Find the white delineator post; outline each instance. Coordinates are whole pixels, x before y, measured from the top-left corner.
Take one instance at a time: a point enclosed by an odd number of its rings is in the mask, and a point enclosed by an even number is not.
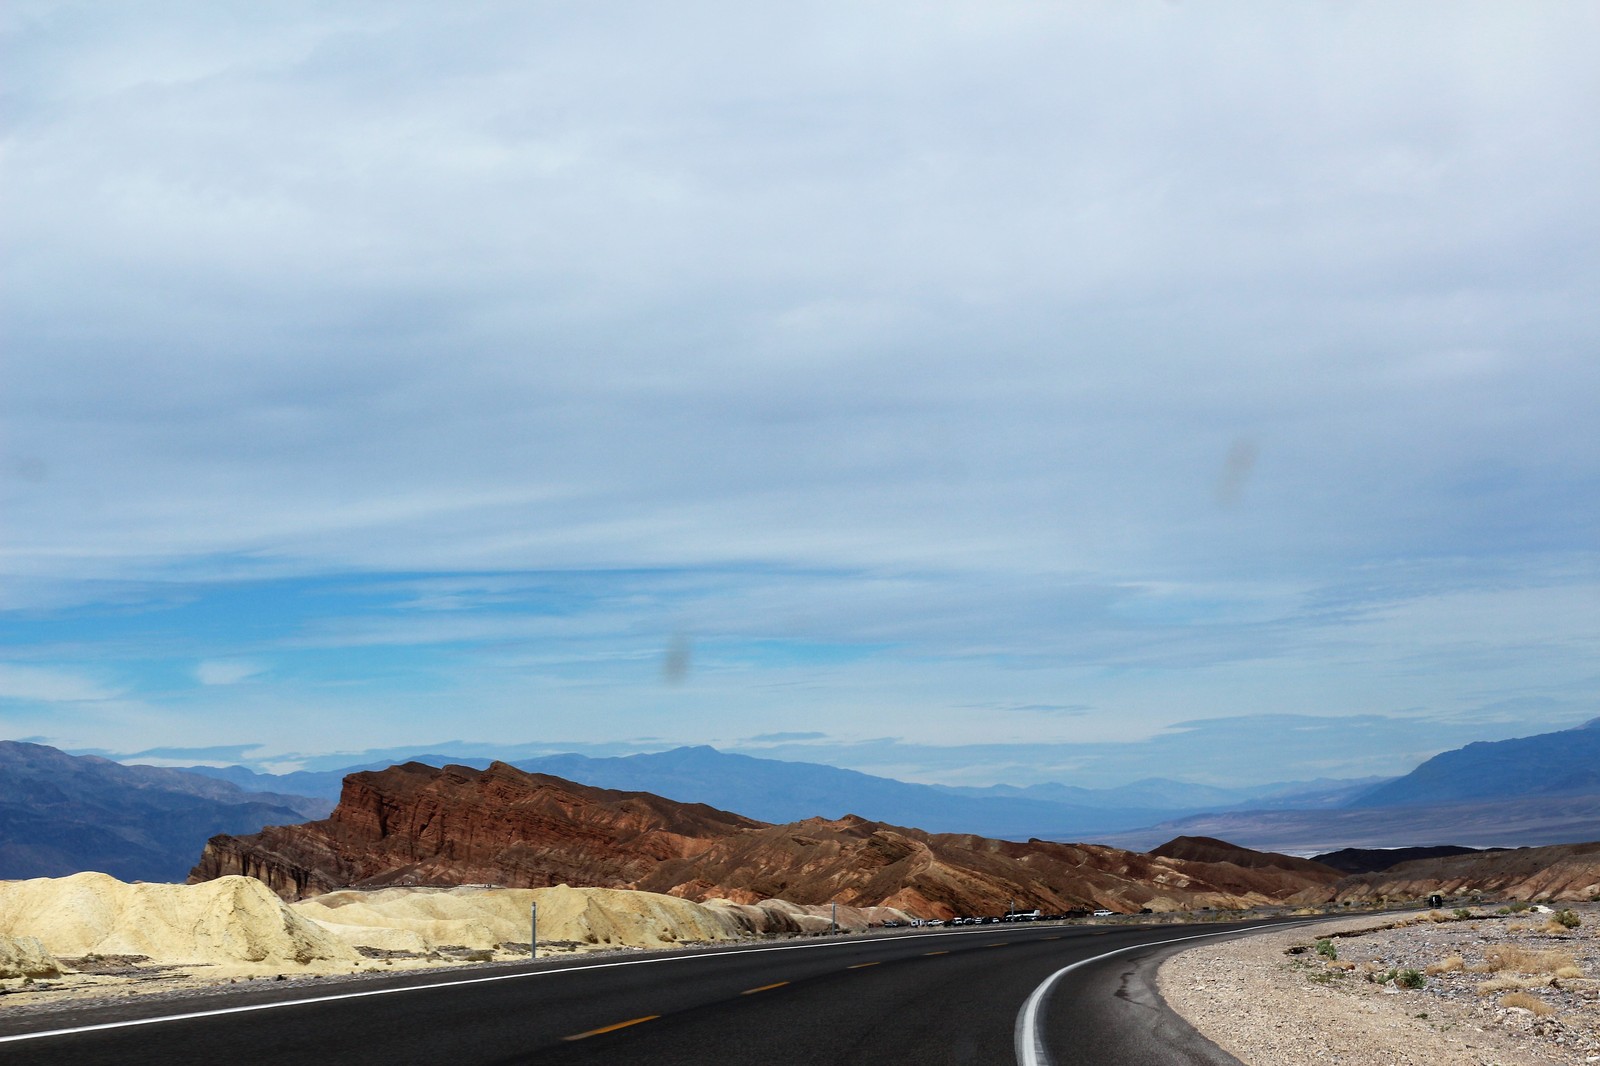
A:
[[[830,935],[837,935],[837,903],[831,903],[831,924]]]
[[[530,958],[537,958],[537,902],[532,902],[530,908]]]

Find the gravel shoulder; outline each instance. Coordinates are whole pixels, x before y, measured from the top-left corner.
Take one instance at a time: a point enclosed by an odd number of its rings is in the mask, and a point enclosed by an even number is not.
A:
[[[1342,919],[1204,945],[1170,957],[1158,972],[1158,988],[1165,1002],[1209,1039],[1248,1066],[1356,1063],[1401,1066],[1567,1066],[1600,1063],[1600,905],[1562,904],[1582,920],[1575,930],[1552,924],[1548,914],[1498,914],[1487,908],[1399,919],[1377,916]]]

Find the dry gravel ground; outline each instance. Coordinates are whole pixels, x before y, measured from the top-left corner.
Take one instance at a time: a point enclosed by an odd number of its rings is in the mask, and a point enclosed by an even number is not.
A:
[[[1249,1066],[1295,1066],[1349,1063],[1365,1066],[1559,1066],[1600,1063],[1600,905],[1562,903],[1583,921],[1571,931],[1550,923],[1550,914],[1499,914],[1496,908],[1468,908],[1471,917],[1459,920],[1452,911],[1396,921],[1373,916],[1332,921],[1198,947],[1170,958],[1159,970],[1158,985],[1164,1000],[1211,1040]],[[1417,971],[1422,988],[1403,988],[1408,971]],[[1331,948],[1316,949],[1323,937]]]

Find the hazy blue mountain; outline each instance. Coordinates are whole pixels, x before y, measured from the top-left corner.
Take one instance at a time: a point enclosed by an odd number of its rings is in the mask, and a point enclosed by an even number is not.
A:
[[[609,758],[562,755],[515,761],[516,767],[611,789],[646,791],[681,801],[700,802],[770,822],[784,823],[818,815],[831,818],[852,814],[892,824],[917,826],[932,832],[965,832],[1006,839],[1057,838],[1146,824],[1172,815],[1172,810],[1152,807],[1100,808],[1027,796],[971,796],[938,787],[904,782],[822,764],[772,760],[721,752],[706,745],[658,753]]]
[[[1155,778],[1114,789],[1089,789],[1060,784],[971,788],[914,784],[822,764],[757,758],[698,745],[659,753],[606,757],[565,754],[503,759],[520,768],[604,788],[644,791],[685,802],[701,802],[771,822],[783,823],[819,815],[831,817],[853,814],[888,823],[915,825],[936,832],[968,832],[1009,839],[1082,837],[1161,822],[1189,814],[1250,804],[1269,807],[1330,806],[1352,789],[1374,782],[1327,781],[1273,784],[1241,789],[1226,789]],[[225,779],[247,789],[271,789],[337,799],[344,774],[411,760],[437,766],[453,763],[483,768],[489,757],[394,750],[389,759],[330,770],[300,771],[283,775],[262,774],[240,767],[190,769]]]
[[[1197,811],[1244,802],[1260,794],[1258,790],[1221,788],[1160,778],[1148,778],[1124,786],[1097,789],[1051,782],[1027,786],[997,785],[984,787],[964,786],[933,786],[945,791],[973,797],[1026,799],[1069,804],[1097,809],[1139,807]]]
[[[1350,808],[1407,807],[1481,802],[1500,798],[1600,795],[1600,717],[1573,729],[1495,742],[1478,742],[1434,756],[1404,776],[1361,793],[1347,804]]]
[[[307,797],[250,792],[229,783],[167,768],[128,766],[94,756],[72,756],[48,746],[0,740],[0,880],[63,875],[89,870],[103,871],[124,880],[182,881],[211,835],[254,833],[269,824],[294,824],[323,816],[330,805]]]
[[[821,764],[762,759],[701,746],[679,748],[667,752],[610,757],[565,754],[506,760],[519,768],[605,788],[648,792],[683,802],[698,802],[766,821],[784,823],[814,816],[836,817],[852,814],[893,824],[914,825],[935,832],[965,832],[1008,839],[1061,838],[1145,825],[1184,813],[1180,808],[1091,806],[1028,796],[971,796],[938,787],[903,782]],[[240,767],[192,769],[250,789],[288,791],[336,799],[344,774],[393,765],[389,760],[326,771],[300,771],[283,775],[261,774]],[[489,758],[400,751],[394,761],[415,761],[437,766],[452,763],[483,768]]]
[[[487,767],[493,759],[400,750],[396,757],[364,762],[329,770],[295,771],[284,774],[261,773],[242,766],[213,767],[200,765],[181,768],[186,772],[228,782],[248,792],[275,792],[315,798],[326,802],[330,810],[340,797],[344,776],[356,772],[382,770],[396,764],[412,761],[434,766],[463,765],[479,769]]]
[[[1510,848],[1600,840],[1600,795],[1504,797],[1478,803],[1305,810],[1264,810],[1219,812],[1189,816],[1140,829],[1104,834],[1098,841],[1133,850],[1145,850],[1178,835],[1213,836],[1251,849],[1309,856],[1350,848],[1379,849],[1449,845],[1477,848]]]
[[[1359,779],[1320,779],[1304,782],[1283,782],[1228,788],[1153,777],[1117,787],[1094,789],[1051,782],[1024,787],[1001,785],[979,788],[967,786],[934,786],[944,790],[974,797],[1000,797],[1033,799],[1101,809],[1154,808],[1195,813],[1243,808],[1278,809],[1311,809],[1342,806],[1350,797],[1391,779],[1383,776]]]

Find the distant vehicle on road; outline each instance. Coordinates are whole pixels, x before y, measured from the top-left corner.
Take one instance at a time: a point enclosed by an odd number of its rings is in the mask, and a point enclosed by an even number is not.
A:
[[[1093,917],[1109,917],[1114,916],[1116,912],[1108,909],[1098,909],[1093,912]]]

